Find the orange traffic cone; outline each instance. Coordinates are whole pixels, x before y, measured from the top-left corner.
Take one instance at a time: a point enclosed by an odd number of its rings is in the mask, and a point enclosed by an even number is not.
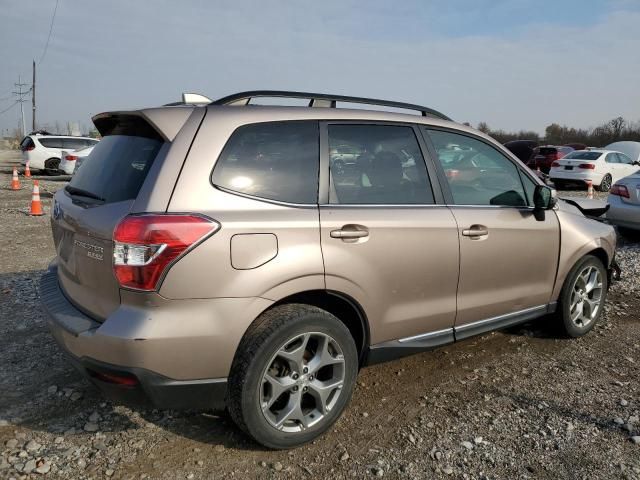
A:
[[[587,198],[589,199],[593,199],[594,192],[593,189],[593,182],[590,180],[586,180],[587,186]]]
[[[20,190],[20,184],[16,167],[13,168],[13,173],[11,186],[11,190]]]
[[[29,164],[27,161],[25,165],[25,170],[24,175],[25,177],[30,178],[31,176],[30,167],[29,169]]]
[[[37,179],[34,182],[31,205],[30,215],[35,216],[39,216],[43,215],[42,205],[41,203],[39,191],[39,183]]]

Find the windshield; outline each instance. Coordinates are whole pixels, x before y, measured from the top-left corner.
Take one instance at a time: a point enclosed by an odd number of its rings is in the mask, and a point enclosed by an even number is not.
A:
[[[597,160],[602,154],[601,152],[591,151],[574,151],[565,156],[564,158],[567,159],[593,160]]]

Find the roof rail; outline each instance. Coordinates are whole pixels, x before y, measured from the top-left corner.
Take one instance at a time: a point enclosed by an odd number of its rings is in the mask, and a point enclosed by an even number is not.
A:
[[[452,121],[449,117],[433,109],[418,105],[400,102],[359,97],[304,92],[269,90],[256,90],[237,93],[224,97],[212,102],[211,105],[248,105],[251,100],[255,98],[274,98],[309,99],[308,107],[327,107],[336,108],[336,102],[356,103],[397,108],[417,111],[421,112],[421,116],[429,116],[445,120]]]

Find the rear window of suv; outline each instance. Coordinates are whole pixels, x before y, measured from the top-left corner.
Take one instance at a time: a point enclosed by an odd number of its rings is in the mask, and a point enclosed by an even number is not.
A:
[[[81,196],[81,190],[108,203],[135,199],[159,151],[164,143],[163,138],[141,118],[132,116],[124,116],[119,118],[102,119],[102,131],[105,137],[96,144],[90,155],[84,159],[82,166],[71,179],[67,191]]]
[[[319,130],[318,123],[314,121],[286,121],[246,125],[237,129],[226,144],[215,166],[211,179],[214,185],[230,191],[282,202],[301,204],[317,204],[319,161]]]

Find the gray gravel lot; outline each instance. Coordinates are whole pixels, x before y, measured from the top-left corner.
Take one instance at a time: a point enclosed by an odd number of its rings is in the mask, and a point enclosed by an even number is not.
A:
[[[37,280],[54,254],[48,217],[27,217],[31,190],[9,191],[11,166],[18,164],[16,152],[0,152],[0,478],[222,478],[345,478],[579,479],[640,478],[640,241],[622,238],[617,255],[625,278],[613,286],[603,320],[588,337],[577,340],[556,339],[544,320],[513,329],[482,336],[431,352],[362,370],[352,404],[331,432],[309,445],[290,452],[265,451],[238,432],[228,419],[205,413],[131,409],[104,401],[98,392],[67,364],[48,332],[38,303]],[[50,213],[50,193],[63,186],[65,178],[41,177],[46,214]],[[580,196],[585,193],[575,189],[562,195]]]

